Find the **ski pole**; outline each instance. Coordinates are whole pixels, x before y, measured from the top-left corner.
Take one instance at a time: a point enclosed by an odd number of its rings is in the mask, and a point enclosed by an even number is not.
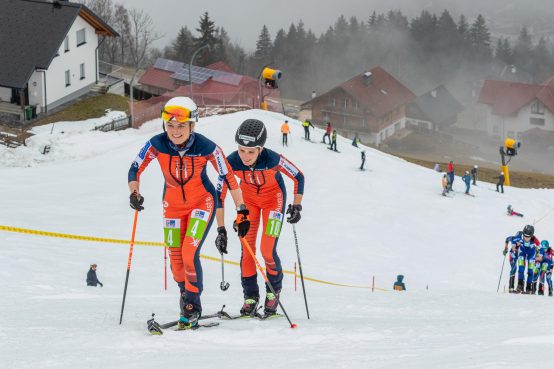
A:
[[[503,272],[503,270],[506,258],[506,254],[505,253],[503,260],[500,276],[497,289],[497,294],[499,291],[499,287],[500,285]]]
[[[220,288],[222,291],[226,291],[229,287],[231,285],[227,282],[225,282],[224,275],[224,256],[222,252],[221,255],[221,264],[222,276],[222,280],[220,284]]]
[[[240,239],[246,247],[246,248],[254,260],[257,268],[259,270],[271,292],[275,295],[276,295],[274,288],[272,287],[266,274],[259,263],[255,255],[248,242],[245,238],[240,238]],[[296,324],[292,323],[282,304],[280,300],[278,300],[278,303],[287,319],[290,325],[290,328],[296,328],[297,326]]]
[[[295,242],[297,255],[300,274],[302,287],[303,291],[303,295],[304,297],[306,310],[308,319],[310,319],[305,289],[303,274],[301,260],[300,261],[299,249],[296,230],[295,229],[295,224],[293,224],[293,231]]]
[[[163,248],[164,250],[164,290],[167,290],[167,247],[164,246]]]
[[[123,315],[125,302],[128,283],[131,265],[132,256],[135,236],[137,220],[138,218],[138,210],[135,210],[131,239],[130,244],[130,248],[129,252],[128,261],[124,291],[121,310],[120,319],[119,323],[121,326]]]

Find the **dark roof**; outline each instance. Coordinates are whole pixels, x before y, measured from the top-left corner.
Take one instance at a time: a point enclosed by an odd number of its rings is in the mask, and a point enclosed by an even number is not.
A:
[[[550,112],[554,113],[554,77],[539,85],[502,81],[486,80],[481,90],[479,98],[479,102],[490,106],[493,114],[501,116],[508,116],[517,114],[519,110],[535,100],[541,101]]]
[[[54,58],[77,16],[81,16],[96,29],[96,33],[111,36],[119,36],[116,32],[84,5],[62,1],[50,2],[38,0],[3,0],[0,6],[0,43],[2,51],[0,53],[0,86],[19,88],[23,88],[35,69],[47,69]]]
[[[410,90],[381,67],[375,67],[368,72],[362,73],[343,83],[330,91],[302,104],[303,107],[324,96],[328,93],[338,88],[343,90],[357,100],[366,108],[370,110],[373,116],[380,117],[411,101],[415,96]],[[364,75],[370,75],[370,81],[366,82]]]
[[[446,122],[451,118],[459,113],[464,109],[461,103],[442,85],[441,85],[420,96],[416,97],[412,103],[419,108],[419,109],[431,122],[439,124]]]

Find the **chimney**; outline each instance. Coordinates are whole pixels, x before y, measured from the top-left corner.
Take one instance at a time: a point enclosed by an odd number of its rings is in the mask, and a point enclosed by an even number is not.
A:
[[[372,82],[373,77],[372,72],[368,72],[370,71],[363,73],[363,80],[364,84],[368,85],[369,86]]]
[[[434,98],[438,97],[437,96],[437,92],[435,88],[434,90],[431,91],[431,96]]]
[[[315,90],[312,90],[311,99],[312,97],[312,99],[316,97],[317,95]]]

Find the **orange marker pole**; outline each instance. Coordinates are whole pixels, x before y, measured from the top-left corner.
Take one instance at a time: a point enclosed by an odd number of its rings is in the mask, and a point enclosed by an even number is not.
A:
[[[123,323],[122,322],[123,315],[125,302],[128,283],[131,265],[133,250],[136,228],[138,217],[138,210],[135,210],[131,239],[130,244],[130,248],[129,252],[127,270],[125,284],[122,304],[119,324]]]
[[[270,283],[266,274],[259,263],[255,255],[248,242],[245,238],[240,238],[241,242],[243,243],[255,262],[257,269],[259,270],[263,277],[267,285],[273,294],[276,295],[275,291]],[[296,328],[297,326],[296,324],[292,323],[282,304],[280,300],[278,300],[278,303],[287,319],[290,325],[290,328]]]

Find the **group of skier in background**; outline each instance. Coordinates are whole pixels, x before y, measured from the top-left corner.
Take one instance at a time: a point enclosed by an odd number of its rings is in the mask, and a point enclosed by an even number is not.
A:
[[[553,296],[552,274],[553,268],[554,251],[550,246],[547,240],[540,241],[535,235],[535,230],[533,225],[526,225],[522,231],[518,231],[515,235],[506,237],[503,253],[504,257],[509,253],[510,270],[509,287],[509,293],[519,293],[545,295],[545,280],[548,287],[548,295]],[[515,285],[516,271],[518,279],[517,288]],[[525,281],[525,270],[527,266],[527,278]]]

